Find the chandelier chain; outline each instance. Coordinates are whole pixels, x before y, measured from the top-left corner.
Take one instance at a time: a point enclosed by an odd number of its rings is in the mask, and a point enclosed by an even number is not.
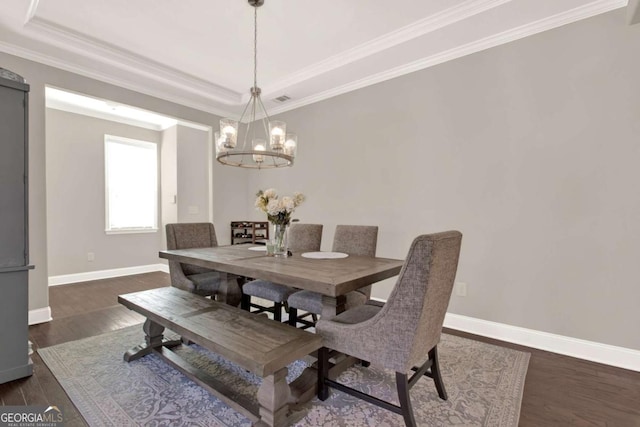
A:
[[[257,88],[257,30],[257,7],[254,7],[254,88]]]

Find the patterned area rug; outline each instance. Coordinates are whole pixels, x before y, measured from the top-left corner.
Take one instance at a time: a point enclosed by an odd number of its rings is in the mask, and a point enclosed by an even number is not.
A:
[[[128,349],[144,340],[141,326],[134,326],[103,335],[37,350],[90,426],[170,425],[179,426],[251,426],[250,421],[201,388],[153,354],[130,363],[123,362],[122,355]],[[442,374],[449,397],[447,401],[440,400],[431,379],[426,377],[419,380],[410,392],[417,424],[423,426],[517,426],[530,354],[444,334],[439,348]],[[323,402],[315,398],[298,409],[301,414],[294,426],[404,426],[402,417],[332,389],[330,398]],[[195,345],[179,350],[182,357],[194,365],[225,381],[254,400],[261,379]],[[366,392],[397,403],[394,372],[381,370],[372,365],[368,368],[352,367],[341,375],[338,380]],[[289,382],[298,376],[306,366],[306,362],[298,361],[289,366]]]

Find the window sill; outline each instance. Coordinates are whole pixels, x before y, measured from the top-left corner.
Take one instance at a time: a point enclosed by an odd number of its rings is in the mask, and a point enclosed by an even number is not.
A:
[[[155,233],[159,230],[156,228],[147,228],[143,229],[121,229],[105,230],[105,234],[109,235],[122,234],[138,234]]]

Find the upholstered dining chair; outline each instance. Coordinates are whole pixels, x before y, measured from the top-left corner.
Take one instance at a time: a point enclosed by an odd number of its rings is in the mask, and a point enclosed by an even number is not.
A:
[[[193,265],[181,263],[169,260],[169,267],[172,286],[196,294],[203,296],[209,296],[213,298],[220,292],[221,282],[223,277],[219,272]],[[166,225],[167,248],[170,250],[210,247],[218,246],[214,225],[210,223],[173,223]]]
[[[408,390],[424,375],[433,378],[440,399],[446,400],[447,396],[439,367],[437,347],[441,336],[442,326],[451,295],[457,269],[462,236],[459,231],[449,231],[416,237],[413,241],[395,287],[383,307],[366,304],[346,311],[330,319],[319,319],[315,330],[324,338],[324,347],[318,353],[318,398],[326,401],[331,387],[402,415],[407,426],[416,426]],[[399,406],[356,390],[328,378],[329,358],[328,348],[362,359],[369,360],[371,364],[395,371]],[[413,370],[414,374],[409,379],[407,373]]]
[[[357,256],[375,257],[377,244],[378,226],[344,225],[337,225],[335,231],[332,249],[333,252],[342,252],[350,255]],[[298,310],[302,310],[315,316],[322,314],[322,295],[311,291],[303,290],[291,294],[288,299],[289,311],[289,324],[296,327],[299,322],[303,325],[302,328],[307,328],[315,325],[315,322],[311,322],[298,315]],[[347,309],[353,307],[364,304],[369,300],[371,292],[371,285],[351,292],[346,295],[347,301],[346,303]]]
[[[258,313],[267,311],[274,314],[274,320],[282,321],[282,310],[289,296],[297,290],[291,287],[263,280],[255,280],[247,283],[242,287],[242,297],[241,308],[249,311],[253,308],[255,308],[254,312]],[[289,250],[294,253],[299,253],[320,250],[323,226],[320,224],[311,224],[293,223],[289,229]],[[263,306],[251,301],[251,297],[259,298],[270,301],[274,303],[272,307]]]

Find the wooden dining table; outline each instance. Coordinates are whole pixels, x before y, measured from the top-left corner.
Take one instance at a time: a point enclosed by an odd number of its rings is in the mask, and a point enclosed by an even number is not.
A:
[[[301,253],[295,253],[287,257],[268,256],[266,252],[251,244],[161,251],[158,255],[164,259],[203,267],[218,271],[223,275],[222,288],[217,298],[228,304],[236,306],[240,303],[241,293],[237,278],[261,279],[319,293],[322,295],[322,318],[330,318],[346,310],[346,294],[379,281],[398,275],[404,262],[402,260],[376,257],[349,256],[336,259],[318,259],[303,257]],[[314,366],[309,366],[290,384],[291,390],[290,402],[295,403],[305,403],[315,395],[317,374]],[[354,363],[355,359],[342,355],[336,355],[334,364],[328,372],[334,378]]]
[[[403,264],[403,260],[375,257],[350,256],[336,259],[319,259],[303,257],[301,253],[294,253],[288,257],[269,256],[257,246],[249,244],[238,245],[159,251],[160,258],[203,267],[218,271],[222,274],[265,280],[319,293],[323,296],[323,306],[322,317],[329,318],[344,311],[346,307],[346,294],[350,292],[397,275],[400,271]],[[222,296],[230,305],[237,305],[240,300],[241,292],[234,280],[223,280]]]

